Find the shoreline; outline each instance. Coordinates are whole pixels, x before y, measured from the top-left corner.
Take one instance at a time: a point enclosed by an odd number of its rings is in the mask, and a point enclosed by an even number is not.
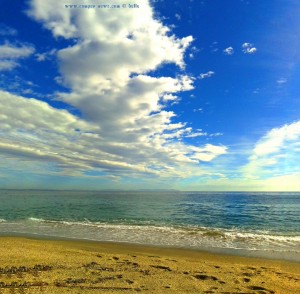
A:
[[[3,237],[24,238],[40,240],[51,241],[57,241],[82,242],[99,244],[118,244],[121,246],[133,246],[151,248],[158,248],[170,250],[185,250],[195,252],[204,252],[212,254],[225,255],[236,257],[257,258],[259,259],[274,260],[291,262],[300,263],[300,256],[299,252],[289,251],[261,250],[254,250],[238,248],[234,248],[226,247],[228,248],[214,247],[196,247],[190,246],[190,247],[171,245],[166,245],[148,244],[135,242],[103,240],[97,240],[73,237],[65,237],[48,235],[44,235],[32,233],[22,233],[16,232],[12,233],[10,232],[8,233],[0,233],[0,239]]]
[[[46,293],[58,293],[74,291],[74,293],[92,293],[104,292],[109,293],[120,293],[140,291],[147,293],[271,293],[298,293],[300,289],[300,263],[297,262],[212,253],[203,251],[180,248],[171,248],[123,243],[104,242],[80,240],[59,240],[30,237],[0,236],[0,243],[1,249],[0,256],[0,291],[9,288],[21,288],[28,293],[34,290]]]

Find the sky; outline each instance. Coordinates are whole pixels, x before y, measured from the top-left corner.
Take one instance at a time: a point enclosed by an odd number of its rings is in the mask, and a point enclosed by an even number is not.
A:
[[[300,191],[300,13],[300,2],[296,0],[186,0],[182,1],[144,0],[129,1],[95,0],[1,0],[0,29],[0,188],[5,189],[167,189],[217,191]]]

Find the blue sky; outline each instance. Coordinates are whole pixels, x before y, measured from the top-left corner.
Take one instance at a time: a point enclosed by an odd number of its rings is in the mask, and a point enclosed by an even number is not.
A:
[[[106,189],[140,189],[225,190],[300,190],[300,114],[300,88],[298,80],[300,75],[300,2],[295,0],[256,1],[252,0],[155,1],[137,0],[134,7],[122,7],[123,1],[113,1],[120,8],[111,8],[112,1],[47,0],[9,1],[3,0],[0,15],[0,188]],[[78,7],[88,4],[96,7]],[[109,5],[100,9],[99,4]]]

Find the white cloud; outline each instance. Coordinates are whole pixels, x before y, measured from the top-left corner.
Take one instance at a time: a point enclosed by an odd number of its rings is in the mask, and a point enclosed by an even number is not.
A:
[[[171,94],[167,94],[163,96],[163,101],[177,101],[178,100],[178,96],[176,96]]]
[[[162,63],[173,62],[184,68],[183,55],[185,48],[192,42],[192,37],[178,39],[170,34],[167,28],[153,18],[153,13],[148,1],[141,1],[140,9],[135,10],[123,9],[114,12],[83,10],[79,13],[71,9],[63,9],[53,15],[57,2],[48,0],[46,5],[43,1],[32,1],[32,8],[30,15],[43,22],[44,26],[51,29],[56,36],[60,35],[66,38],[75,37],[80,39],[75,45],[59,51],[58,54],[62,76],[61,80],[72,89],[72,94],[61,93],[59,97],[64,101],[80,109],[87,119],[95,120],[107,127],[108,133],[114,132],[124,128],[126,123],[132,124],[149,113],[158,111],[163,107],[160,103],[162,97],[171,97],[165,95],[192,89],[192,78],[185,76],[174,78],[153,78],[143,74],[154,69]],[[85,30],[88,25],[89,30]]]
[[[255,48],[253,44],[246,42],[242,44],[242,51],[246,54],[253,54],[257,52],[257,48]]]
[[[206,136],[209,135],[205,132],[194,132],[194,133],[187,135],[184,137],[191,138],[204,136]]]
[[[299,191],[300,189],[300,172],[292,172],[292,173],[284,175],[282,175],[271,177],[263,181],[261,181],[261,186],[267,191]]]
[[[258,156],[265,155],[266,155],[277,152],[285,147],[286,142],[292,142],[300,139],[300,121],[287,125],[285,125],[279,128],[275,128],[268,132],[258,143],[255,147],[254,152],[254,154]]]
[[[34,50],[35,50],[33,46],[29,45],[25,45],[23,44],[20,46],[16,46],[7,42],[3,43],[5,44],[0,45],[0,71],[11,70],[19,65],[18,60],[24,58],[28,57],[33,54]]]
[[[227,153],[227,148],[224,146],[217,146],[209,144],[206,144],[205,147],[201,148],[196,147],[192,148],[191,149],[195,151],[195,155],[194,153],[190,158],[202,161],[210,161],[214,159],[219,156]]]
[[[214,42],[210,45],[211,51],[212,52],[214,53],[219,51],[219,48],[217,48],[218,42]]]
[[[82,115],[81,119],[65,111],[56,109],[42,102],[17,96],[2,92],[3,105],[1,127],[5,136],[0,148],[11,157],[21,156],[24,160],[35,160],[55,163],[60,172],[84,174],[91,170],[115,176],[137,176],[141,174],[162,177],[186,177],[192,170],[194,174],[205,172],[194,172],[201,161],[210,161],[221,155],[226,153],[226,147],[207,145],[203,147],[196,147],[185,144],[180,141],[186,136],[191,135],[195,132],[183,122],[173,122],[176,116],[172,111],[165,110],[167,103],[179,100],[180,92],[193,89],[194,78],[187,75],[180,75],[173,77],[153,77],[148,73],[165,63],[173,63],[183,70],[185,66],[183,58],[186,49],[194,39],[190,36],[181,39],[171,34],[170,30],[153,17],[153,12],[148,0],[139,1],[140,9],[97,10],[79,9],[57,9],[57,0],[32,0],[29,15],[39,21],[56,36],[74,40],[72,45],[57,51],[57,55],[61,76],[57,78],[71,91],[58,93],[56,98],[76,108]],[[82,4],[81,0],[67,0],[64,4]],[[115,0],[116,4],[124,2]],[[40,59],[47,58],[41,54]]]
[[[56,49],[52,49],[52,50],[42,53],[36,53],[35,56],[37,61],[41,62],[51,59],[54,55],[55,57],[55,55],[57,51]]]
[[[203,108],[197,108],[193,109],[193,112],[202,112],[203,110]]]
[[[19,47],[18,47],[7,42],[2,45],[0,45],[0,59],[15,59],[24,58],[29,56],[34,52],[34,48],[31,46],[23,45]]]
[[[246,53],[252,54],[256,52],[258,50],[255,48],[249,48],[251,49],[246,49],[246,50],[245,54]]]
[[[3,36],[16,36],[18,33],[16,29],[15,31],[15,29],[4,24],[0,24],[0,35]]]
[[[217,179],[212,179],[210,178],[206,179],[200,183],[189,183],[188,189],[195,190],[217,191],[215,190],[222,191],[268,191],[266,192],[275,191],[300,191],[300,172],[295,172],[297,173],[293,173],[261,179],[257,179],[225,178],[221,173]]]
[[[176,12],[175,17],[177,20],[181,20],[181,15],[177,13]]]
[[[293,123],[285,125],[281,127],[272,129],[264,136],[256,144],[249,159],[249,163],[243,169],[247,176],[257,178],[263,175],[281,175],[285,173],[293,173],[299,171],[298,163],[300,159],[300,153],[297,149],[297,145],[300,140],[300,121],[298,121]]]
[[[32,82],[27,80],[20,76],[16,74],[8,74],[8,75],[3,71],[0,75],[0,88],[1,90],[10,92],[16,94],[24,94],[31,92],[31,93],[34,97],[38,97],[44,99],[45,99],[45,95],[43,94],[38,93],[35,91],[39,88],[38,85]],[[13,63],[9,70],[22,65],[14,61],[10,60],[9,62],[8,60],[8,66],[12,63]],[[0,69],[1,67],[1,61],[0,63]]]
[[[0,60],[0,71],[4,71],[11,70],[19,65],[18,64],[18,63],[12,60]]]
[[[234,51],[233,47],[229,47],[223,50],[223,52],[227,55],[233,55],[234,53]]]
[[[199,79],[203,79],[212,77],[215,73],[216,72],[210,71],[206,72],[208,73],[202,73],[199,75]]]
[[[170,136],[154,133],[159,130],[150,130],[151,124],[144,125],[145,130],[136,129],[141,134],[132,140],[112,141],[103,136],[102,128],[98,124],[84,121],[64,110],[56,109],[43,102],[32,99],[28,99],[5,92],[0,92],[0,102],[2,106],[0,117],[0,132],[2,136],[0,147],[1,153],[7,159],[11,158],[13,160],[17,158],[24,162],[42,162],[46,164],[52,163],[56,165],[60,173],[72,174],[85,173],[92,170],[106,172],[116,176],[141,174],[156,175],[160,177],[185,177],[190,169],[189,164],[196,164],[200,161],[210,161],[222,154],[226,154],[226,147],[207,145],[201,148],[187,145],[173,140],[185,134],[192,134],[192,128],[186,128],[183,123],[165,125],[164,131],[168,130]],[[155,116],[161,123],[168,122],[170,118],[170,114],[166,112],[161,112]],[[142,140],[143,132],[150,133],[152,137],[146,137]],[[158,124],[154,122],[153,126],[157,128]]]
[[[212,137],[223,136],[224,134],[220,132],[216,132],[218,133],[213,133],[208,136]]]
[[[281,85],[286,83],[287,82],[287,78],[281,78],[276,81],[278,85]]]
[[[196,46],[192,46],[190,49],[192,53],[192,54],[200,52],[202,49],[197,48]]]

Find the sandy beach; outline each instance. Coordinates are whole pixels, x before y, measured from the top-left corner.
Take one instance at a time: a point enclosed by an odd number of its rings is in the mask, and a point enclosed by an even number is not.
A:
[[[136,292],[155,293],[293,293],[300,293],[300,264],[286,261],[250,258],[236,256],[224,255],[181,249],[174,249],[122,244],[81,241],[53,240],[41,240],[28,238],[10,237],[0,237],[0,244],[0,293],[132,293]]]

